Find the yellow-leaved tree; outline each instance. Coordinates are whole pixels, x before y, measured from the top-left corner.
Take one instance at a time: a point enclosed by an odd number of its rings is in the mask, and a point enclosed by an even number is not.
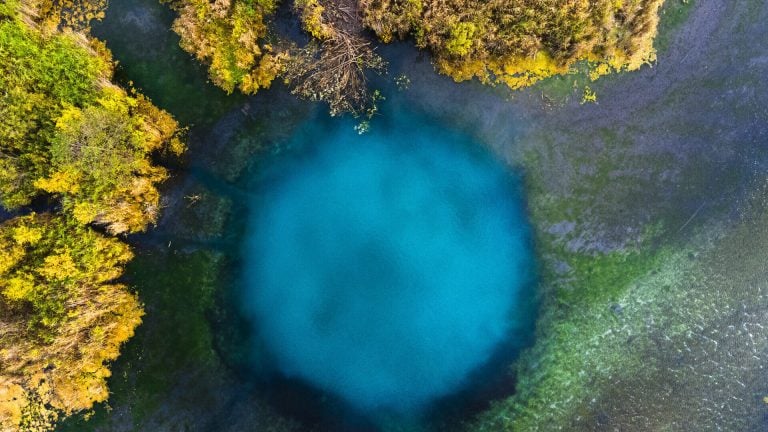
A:
[[[62,29],[92,16],[91,6],[80,8],[81,1],[58,2],[9,0],[0,4],[0,205],[16,214],[0,221],[0,431],[43,431],[52,429],[59,418],[87,408],[107,398],[108,363],[119,355],[119,346],[131,337],[143,314],[139,299],[118,281],[125,265],[133,256],[128,245],[110,235],[142,231],[156,221],[161,204],[157,184],[168,176],[165,169],[152,164],[152,155],[161,152],[179,153],[183,150],[175,120],[140,95],[128,92],[110,83],[113,63],[104,45],[81,34]],[[35,215],[30,206],[33,201],[50,210]],[[106,234],[98,233],[93,226],[101,227]]]
[[[143,314],[139,301],[124,285],[115,282],[132,256],[128,246],[116,239],[104,236],[63,216],[48,214],[15,217],[0,225],[0,385],[0,423],[5,429],[46,430],[61,414],[65,415],[91,407],[94,403],[106,400],[108,392],[105,380],[110,374],[106,363],[117,358],[121,344],[131,337]]]

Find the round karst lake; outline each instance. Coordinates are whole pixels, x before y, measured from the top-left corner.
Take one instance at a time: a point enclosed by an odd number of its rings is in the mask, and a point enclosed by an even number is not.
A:
[[[370,131],[359,136],[353,129],[353,122],[317,116],[292,137],[291,149],[276,157],[251,185],[252,203],[246,242],[244,307],[282,375],[299,380],[340,399],[361,412],[386,411],[404,413],[420,412],[435,401],[471,386],[471,378],[489,362],[501,345],[519,345],[531,335],[532,255],[529,229],[519,182],[507,166],[494,158],[482,145],[461,134],[447,131],[427,118],[401,110],[376,119]]]

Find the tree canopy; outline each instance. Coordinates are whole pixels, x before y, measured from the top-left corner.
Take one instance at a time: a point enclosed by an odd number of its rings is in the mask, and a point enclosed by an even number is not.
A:
[[[363,28],[371,29],[384,43],[403,38],[411,38],[417,46],[431,51],[437,70],[459,81],[475,78],[486,84],[503,83],[514,89],[528,86],[543,78],[569,72],[576,62],[588,63],[592,79],[614,71],[633,70],[655,59],[653,44],[658,22],[658,12],[662,0],[294,0],[294,11],[312,42],[298,50],[293,42],[269,32],[277,0],[175,0],[171,3],[180,14],[173,28],[182,36],[181,46],[209,64],[212,81],[231,93],[236,88],[252,94],[280,77],[289,82],[295,93],[305,98],[329,102],[331,113],[369,113],[374,102],[365,86],[365,70],[382,70],[383,63],[362,33]]]
[[[111,84],[112,63],[105,46],[80,34],[65,32],[48,35],[24,23],[22,15],[14,11],[10,4],[5,6],[4,18],[0,24],[0,86],[4,91],[0,96],[0,196],[0,203],[9,210],[25,206],[42,194],[54,194],[61,197],[64,208],[82,223],[97,222],[113,233],[141,231],[158,216],[159,196],[154,185],[166,177],[165,170],[151,165],[150,154],[162,148],[179,153],[183,146],[175,135],[178,125],[168,114],[156,108],[141,95],[131,95]]]
[[[655,59],[652,43],[658,25],[658,10],[664,0],[361,0],[366,23],[385,43],[395,38],[412,37],[418,46],[431,51],[439,71],[459,81],[474,78],[486,83],[500,82],[515,88],[526,86],[542,78],[556,74],[566,73],[576,61],[590,61],[598,75],[621,69],[633,70]]]
[[[177,154],[183,150],[175,120],[138,93],[130,93],[112,84],[112,61],[104,45],[70,29],[81,20],[95,16],[89,7],[78,8],[76,3],[39,3],[11,0],[0,4],[0,205],[17,215],[0,223],[0,430],[49,430],[59,416],[86,409],[109,396],[105,379],[110,373],[106,364],[117,357],[120,345],[131,337],[143,314],[138,298],[118,281],[124,266],[133,256],[128,246],[110,235],[143,231],[156,220],[160,206],[157,184],[168,176],[165,169],[152,164],[152,155],[163,150]],[[47,210],[41,213],[32,212],[32,202]],[[101,227],[106,234],[95,231],[94,226]]]
[[[268,87],[281,71],[285,53],[274,49],[270,40],[266,20],[274,13],[277,6],[277,0],[171,0],[170,5],[180,13],[172,28],[181,36],[181,46],[201,60],[209,63],[211,81],[228,92],[239,89],[245,93],[253,93],[262,88]]]
[[[0,225],[0,362],[0,427],[19,427],[30,430],[46,430],[58,417],[59,412],[66,414],[91,407],[93,403],[106,400],[108,393],[105,379],[110,373],[105,363],[117,357],[119,346],[131,337],[143,314],[138,299],[122,285],[114,282],[122,273],[122,266],[133,257],[128,246],[116,239],[104,236],[63,216],[48,214],[32,214],[12,219]]]

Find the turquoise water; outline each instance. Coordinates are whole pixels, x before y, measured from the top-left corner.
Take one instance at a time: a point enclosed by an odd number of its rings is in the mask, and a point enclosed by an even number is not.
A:
[[[329,119],[323,106],[316,106],[312,113],[278,87],[253,98],[228,95],[206,83],[205,69],[178,48],[178,38],[169,30],[172,13],[151,0],[133,1],[113,0],[107,20],[94,28],[119,59],[118,79],[131,81],[189,128],[188,173],[176,173],[173,183],[185,187],[184,197],[197,194],[201,188],[233,200],[234,207],[225,232],[209,241],[193,232],[208,214],[190,218],[192,237],[174,232],[178,218],[198,211],[202,205],[181,204],[182,215],[166,209],[168,224],[155,229],[145,240],[173,253],[208,246],[222,249],[231,261],[223,269],[215,306],[204,305],[213,340],[208,342],[223,365],[209,368],[209,374],[226,373],[236,385],[214,389],[191,370],[199,351],[180,349],[157,334],[172,333],[177,341],[202,330],[188,325],[189,307],[181,307],[178,314],[156,313],[158,300],[189,294],[186,279],[147,288],[155,278],[138,267],[142,297],[150,314],[118,364],[110,387],[115,393],[110,402],[130,410],[134,430],[160,430],[151,420],[156,409],[184,413],[179,403],[204,404],[209,410],[194,409],[194,427],[206,430],[241,430],[228,413],[238,407],[250,412],[267,403],[281,414],[316,430],[383,430],[392,422],[410,429],[465,418],[494,400],[514,392],[514,377],[508,369],[522,347],[531,344],[535,311],[531,247],[520,182],[506,165],[493,158],[481,143],[452,130],[453,124],[418,113],[406,96],[387,83],[381,84],[388,97],[368,134],[357,135],[354,120]],[[70,430],[113,430],[118,418],[101,409],[87,427],[74,421]],[[185,398],[162,397],[157,385],[190,375],[184,386]],[[220,174],[252,157],[252,169],[233,181]],[[240,274],[247,275],[247,303],[240,296]],[[222,395],[218,405],[210,405],[210,394]]]
[[[499,347],[516,348],[527,341],[531,328],[532,256],[529,229],[518,179],[478,143],[404,107],[388,105],[369,133],[358,135],[351,120],[330,119],[324,113],[310,119],[294,135],[288,147],[294,149],[270,160],[250,184],[250,215],[244,253],[246,282],[243,297],[246,314],[276,360],[278,372],[289,378],[299,379],[365,413],[384,411],[410,415],[425,411],[434,401],[472,385],[471,374],[486,365]]]

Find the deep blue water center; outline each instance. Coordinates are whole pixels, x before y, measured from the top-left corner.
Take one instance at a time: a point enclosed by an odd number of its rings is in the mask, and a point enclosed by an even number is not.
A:
[[[329,119],[321,114],[309,120],[291,140],[290,150],[276,157],[251,185],[252,199],[246,250],[244,306],[283,376],[305,381],[319,390],[336,396],[362,412],[381,411],[417,413],[434,401],[468,387],[471,375],[486,364],[500,346],[527,339],[532,319],[530,311],[532,253],[528,226],[518,179],[479,144],[462,134],[448,131],[429,119],[401,108],[374,120],[371,131],[358,136],[350,120]]]

